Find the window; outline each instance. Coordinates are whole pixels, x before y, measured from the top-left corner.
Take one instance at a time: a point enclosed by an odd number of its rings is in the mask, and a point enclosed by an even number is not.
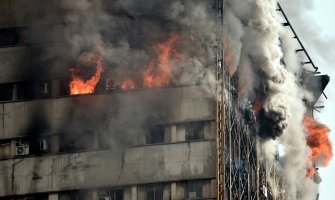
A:
[[[154,126],[150,128],[147,134],[146,138],[146,142],[147,144],[162,143],[164,142],[164,127],[162,126]]]
[[[163,200],[163,185],[159,184],[160,185],[150,185],[146,186],[146,200]]]
[[[8,84],[6,85],[1,85],[0,88],[0,101],[7,101],[12,100],[13,96],[13,85],[8,85]]]
[[[187,199],[193,199],[202,198],[203,196],[203,181],[190,181],[188,182],[187,183],[187,191],[186,193]]]
[[[50,81],[31,81],[27,82],[22,82],[18,83],[18,99],[28,99],[41,98],[50,97],[51,95],[51,85]]]
[[[113,190],[109,190],[103,189],[105,190],[100,191],[98,199],[101,200],[123,200],[123,190],[121,189]]]
[[[112,191],[111,192],[111,200],[123,200],[123,190],[114,190]]]
[[[0,29],[0,47],[3,46],[10,46],[17,45],[19,44],[20,36],[20,30],[17,28],[9,28],[5,29]]]
[[[185,126],[186,136],[186,140],[196,140],[203,139],[204,137],[204,122],[190,122],[192,123],[187,123]]]

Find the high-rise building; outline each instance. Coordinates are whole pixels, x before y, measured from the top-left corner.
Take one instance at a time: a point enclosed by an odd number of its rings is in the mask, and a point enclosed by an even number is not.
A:
[[[269,114],[264,102],[268,101],[266,89],[244,82],[243,70],[237,70],[231,55],[234,42],[234,28],[230,29],[230,3],[219,0],[136,1],[78,0],[0,0],[0,199],[27,200],[124,200],[241,199],[286,199],[285,180],[281,173],[279,152],[275,152],[273,162],[269,164],[263,151],[265,141],[274,141],[283,131],[278,129],[279,123],[273,120]],[[304,101],[309,114],[316,108],[316,102],[329,80],[328,76],[317,76],[318,72],[309,73],[305,70],[306,89],[313,92],[313,98]],[[308,64],[313,64],[305,48],[297,49],[308,56]],[[317,172],[308,178],[318,183]],[[287,26],[294,30],[285,17]],[[281,59],[282,65],[290,64]],[[257,95],[250,95],[251,90]]]

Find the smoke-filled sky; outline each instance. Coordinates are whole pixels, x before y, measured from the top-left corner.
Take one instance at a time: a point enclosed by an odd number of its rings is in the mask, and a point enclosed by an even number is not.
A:
[[[325,103],[323,103],[325,107],[321,112],[316,114],[316,117],[323,123],[327,124],[332,131],[330,134],[333,144],[335,144],[335,81],[334,83],[335,75],[335,51],[334,47],[335,41],[335,1],[331,0],[318,0],[313,2],[312,0],[296,0],[294,1],[282,0],[281,3],[297,33],[311,56],[314,62],[319,68],[321,72],[330,75],[331,80],[325,92],[328,97],[327,101],[323,98],[319,100]],[[327,200],[334,199],[335,193],[334,187],[335,183],[335,161],[333,159],[328,167],[319,169],[322,179],[320,187],[320,200]]]

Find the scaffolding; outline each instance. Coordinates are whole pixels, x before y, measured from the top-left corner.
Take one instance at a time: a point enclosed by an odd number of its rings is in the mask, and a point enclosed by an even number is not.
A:
[[[223,34],[223,16],[224,4],[223,0],[217,0],[217,37],[216,72],[217,77],[216,96],[217,100],[216,137],[216,145],[217,162],[216,166],[217,188],[217,199],[231,199],[248,200],[271,199],[277,199],[268,189],[267,177],[274,174],[274,165],[266,170],[265,166],[260,164],[258,150],[259,142],[255,127],[256,120],[251,107],[249,109],[241,106],[238,94],[239,83],[237,75],[232,75],[227,71],[228,67],[224,61]]]

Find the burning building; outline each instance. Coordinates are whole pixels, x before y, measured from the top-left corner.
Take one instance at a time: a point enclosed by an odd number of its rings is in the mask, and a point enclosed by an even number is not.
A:
[[[197,199],[313,199],[317,194],[317,185],[320,181],[316,167],[327,165],[332,156],[327,127],[313,119],[313,110],[320,108],[318,101],[330,78],[319,73],[282,9],[275,1],[256,0],[245,2],[237,0],[176,0],[172,1],[150,0],[141,1],[131,0],[59,0],[0,0],[0,172],[0,199],[76,200],[83,199],[115,200],[128,199],[136,200]],[[284,154],[278,151],[279,147],[283,148]]]

